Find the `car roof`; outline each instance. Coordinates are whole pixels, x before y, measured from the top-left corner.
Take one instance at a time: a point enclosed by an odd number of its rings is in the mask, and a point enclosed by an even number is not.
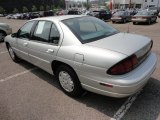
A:
[[[30,21],[35,20],[45,20],[54,21],[58,21],[56,22],[61,21],[67,19],[71,19],[72,18],[83,17],[87,15],[64,15],[62,16],[57,16],[45,17],[33,19]]]

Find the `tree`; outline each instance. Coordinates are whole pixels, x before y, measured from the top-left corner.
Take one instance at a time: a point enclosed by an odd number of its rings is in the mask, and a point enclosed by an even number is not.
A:
[[[13,13],[18,13],[19,12],[17,8],[14,8]]]
[[[46,7],[47,12],[49,9],[50,11],[50,6],[48,4]]]
[[[90,7],[89,0],[87,0],[87,7],[86,5],[87,9],[87,11]]]
[[[1,14],[5,13],[5,9],[4,8],[0,6],[0,14]]]
[[[27,7],[24,6],[23,9],[23,13],[25,13],[29,11]]]
[[[44,11],[44,6],[41,5],[40,7],[40,11]]]
[[[54,11],[56,9],[55,5],[52,5],[51,9]]]
[[[36,12],[37,10],[37,8],[34,4],[32,7],[32,12]]]

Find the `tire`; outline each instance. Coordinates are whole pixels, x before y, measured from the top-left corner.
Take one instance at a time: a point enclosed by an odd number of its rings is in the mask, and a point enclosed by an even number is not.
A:
[[[84,92],[84,91],[81,86],[80,82],[75,72],[69,67],[65,65],[61,65],[56,71],[56,76],[58,80],[60,86],[64,93],[68,95],[68,96],[75,97],[80,97]]]
[[[18,57],[14,52],[11,46],[9,45],[7,46],[9,54],[12,60],[17,63],[18,62],[20,61],[20,57],[19,59]]]
[[[133,22],[133,25],[136,25],[136,22]]]
[[[115,22],[116,21],[112,21],[113,25]]]
[[[123,19],[123,23],[126,23],[126,19]]]
[[[157,17],[154,22],[156,23],[157,21]]]
[[[0,42],[3,42],[4,41],[4,37],[7,35],[2,31],[0,31]]]
[[[151,20],[149,20],[148,23],[149,26],[151,24]]]

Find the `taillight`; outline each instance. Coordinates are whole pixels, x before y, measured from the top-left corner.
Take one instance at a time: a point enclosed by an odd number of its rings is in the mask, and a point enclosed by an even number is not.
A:
[[[132,17],[132,19],[136,19],[136,17]]]
[[[121,75],[129,72],[134,69],[137,65],[138,64],[138,60],[136,55],[133,55],[123,60],[112,67],[107,71],[108,74],[113,75]]]

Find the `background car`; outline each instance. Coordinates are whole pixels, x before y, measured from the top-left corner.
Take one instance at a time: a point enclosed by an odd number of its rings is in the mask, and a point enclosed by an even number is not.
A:
[[[107,10],[95,10],[97,11],[93,11],[94,15],[94,17],[96,17],[102,20],[109,20],[112,16],[111,12]]]
[[[40,16],[41,15],[37,12],[30,12],[32,13],[27,13],[26,17],[25,15],[26,18],[24,19],[30,19],[39,18]]]
[[[160,13],[159,11],[158,16],[160,19]]]
[[[68,13],[68,15],[81,15],[82,13],[80,11],[76,10],[69,10]]]
[[[150,7],[146,10],[148,11],[152,11],[153,13],[153,14],[157,16],[160,10],[160,8],[158,7]]]
[[[119,22],[125,23],[129,21],[131,21],[131,16],[129,12],[127,11],[116,11],[118,12],[114,13],[111,19],[112,23]]]
[[[69,15],[65,16],[47,17],[31,20],[27,22],[19,29],[17,33],[5,37],[5,43],[11,58],[13,61],[18,62],[20,58],[25,60],[56,76],[60,86],[65,93],[70,96],[75,97],[81,96],[85,90],[108,96],[117,97],[125,97],[131,95],[135,93],[143,87],[147,82],[154,71],[156,66],[157,59],[155,54],[151,50],[153,45],[153,41],[149,38],[143,36],[127,33],[121,33],[117,30],[105,22],[97,18],[89,16],[77,15]]]
[[[9,14],[5,17],[8,19],[12,19],[13,18],[13,14]]]
[[[4,38],[7,34],[8,35],[12,33],[12,29],[8,24],[4,23],[0,23],[0,42],[4,41]]]
[[[146,11],[140,11],[135,15],[132,17],[132,20],[133,24],[140,23],[148,23],[149,25],[154,22],[156,22],[157,18],[156,14],[155,16],[154,13],[152,11],[148,11],[144,10]]]

